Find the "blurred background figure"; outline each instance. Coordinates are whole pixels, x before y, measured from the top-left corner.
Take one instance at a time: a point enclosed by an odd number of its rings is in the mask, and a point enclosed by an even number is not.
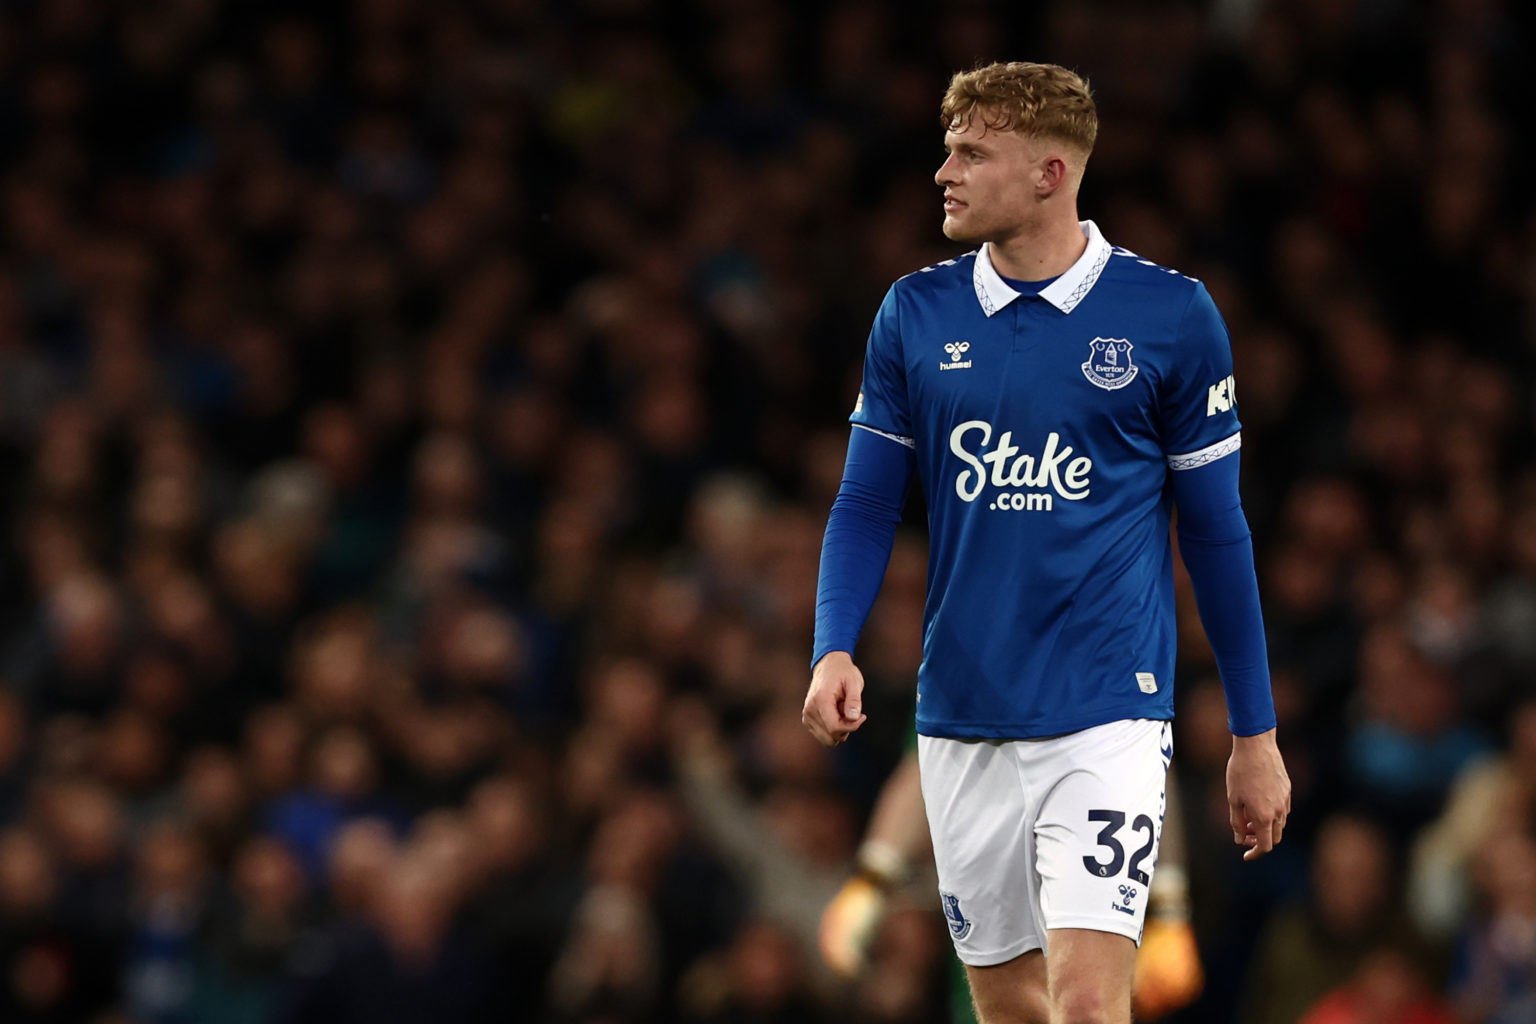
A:
[[[1302,1018],[1303,1024],[1361,1024],[1368,1021],[1392,1021],[1401,1024],[1455,1024],[1456,1018],[1424,981],[1412,957],[1386,946],[1374,951],[1366,957],[1345,985],[1326,996]]]
[[[1114,241],[1205,281],[1230,320],[1245,436],[1243,463],[1295,810],[1281,852],[1259,867],[1234,861],[1220,791],[1226,724],[1193,606],[1181,619],[1178,758],[1193,930],[1206,987],[1171,1024],[1380,1020],[1513,1024],[1536,1016],[1530,877],[1536,815],[1536,212],[1526,185],[1536,164],[1536,13],[1514,0],[1313,3],[1305,0],[991,3],[363,0],[348,5],[60,2],[0,9],[0,487],[0,1020],[38,1024],[527,1021],[537,1024],[946,1019],[950,991],[943,921],[921,900],[893,899],[862,973],[838,977],[816,948],[821,909],[853,871],[859,835],[909,736],[927,558],[919,508],[910,509],[864,639],[869,722],[856,741],[825,753],[800,728],[821,527],[837,485],[865,336],[888,281],[957,254],[938,232],[939,95],[952,71],[999,58],[1059,61],[1090,78],[1106,128],[1083,202]]]
[[[1481,853],[1477,874],[1483,911],[1469,924],[1462,938],[1462,951],[1454,992],[1457,1008],[1464,1019],[1494,1021],[1500,1024],[1529,1017],[1536,1008],[1536,887],[1529,872],[1536,867],[1536,846],[1526,834],[1508,834],[1491,839]]]
[[[1337,816],[1326,821],[1319,831],[1313,853],[1310,897],[1306,904],[1276,912],[1261,935],[1246,986],[1243,1011],[1256,1021],[1295,1021],[1336,988],[1347,985],[1350,994],[1331,1001],[1322,1019],[1356,1020],[1334,1004],[1358,997],[1372,1007],[1376,999],[1391,1001],[1380,990],[1391,987],[1388,982],[1406,969],[1417,979],[1425,968],[1402,950],[1411,950],[1422,958],[1425,951],[1414,947],[1414,934],[1397,894],[1397,870],[1387,835],[1378,825],[1360,818]],[[1374,945],[1388,938],[1395,944],[1390,957],[1383,955],[1377,964]],[[1363,1006],[1360,1019],[1374,1019]]]

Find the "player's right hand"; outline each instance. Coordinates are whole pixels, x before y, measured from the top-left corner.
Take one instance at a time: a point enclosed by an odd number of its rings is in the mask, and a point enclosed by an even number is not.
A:
[[[823,656],[814,667],[811,682],[802,713],[802,722],[816,739],[825,746],[832,747],[844,741],[863,724],[867,717],[862,711],[863,676],[847,652],[833,651]]]

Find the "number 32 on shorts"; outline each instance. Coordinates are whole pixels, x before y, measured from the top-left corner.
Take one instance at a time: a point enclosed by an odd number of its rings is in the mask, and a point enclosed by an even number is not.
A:
[[[1100,860],[1093,856],[1083,856],[1083,863],[1086,870],[1095,877],[1106,878],[1118,875],[1123,867],[1127,867],[1127,874],[1130,879],[1142,885],[1149,884],[1150,876],[1140,868],[1143,862],[1153,851],[1156,835],[1155,821],[1147,814],[1138,815],[1131,824],[1132,833],[1145,831],[1147,840],[1131,855],[1127,866],[1125,849],[1117,835],[1126,823],[1126,813],[1117,810],[1093,809],[1087,815],[1089,822],[1104,823],[1096,839],[1099,846],[1109,851],[1109,860]]]

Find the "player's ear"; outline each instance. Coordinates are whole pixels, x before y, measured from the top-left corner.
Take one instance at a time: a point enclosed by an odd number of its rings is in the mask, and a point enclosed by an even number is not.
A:
[[[1048,198],[1068,183],[1071,175],[1070,168],[1063,156],[1054,153],[1043,159],[1036,182],[1036,191],[1039,198]]]

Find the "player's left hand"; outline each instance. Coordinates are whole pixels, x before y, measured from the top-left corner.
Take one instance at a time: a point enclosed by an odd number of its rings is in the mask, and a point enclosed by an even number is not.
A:
[[[1276,731],[1272,730],[1249,737],[1233,737],[1233,751],[1227,767],[1227,788],[1229,804],[1229,818],[1235,844],[1247,847],[1242,859],[1249,862],[1271,851],[1280,841],[1291,806],[1291,784],[1276,742]]]

